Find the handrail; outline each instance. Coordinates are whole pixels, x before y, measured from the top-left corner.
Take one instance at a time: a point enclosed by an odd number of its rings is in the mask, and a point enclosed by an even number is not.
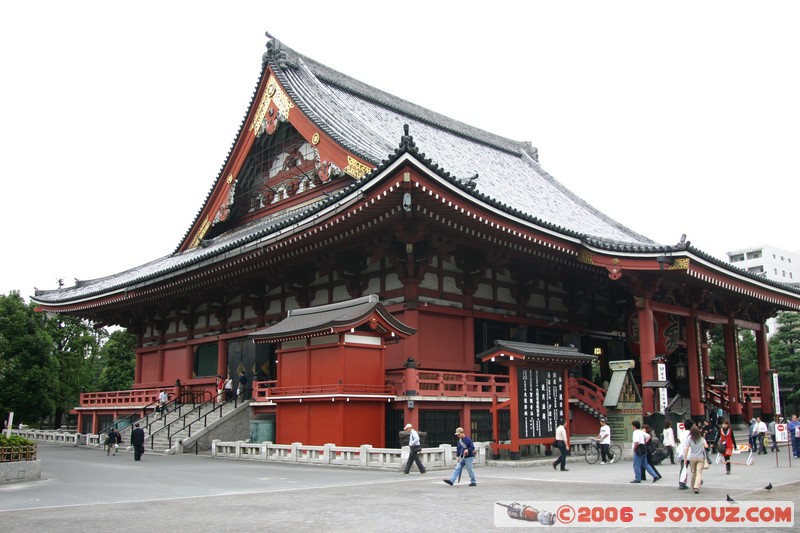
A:
[[[602,415],[606,415],[606,408],[604,404],[606,390],[590,381],[583,378],[569,377],[569,389],[571,397],[576,399],[584,403]]]
[[[152,412],[155,412],[155,407],[159,402],[157,400],[135,411],[131,414],[119,420],[112,422],[113,423],[101,431],[98,427],[98,434],[103,433],[107,433],[110,428],[114,427],[117,431],[121,431],[120,427],[126,419],[129,423],[121,427],[123,431],[134,424],[134,420],[140,420],[148,415],[147,410],[152,408]]]
[[[184,414],[180,414],[179,417],[160,428],[150,433],[150,448],[152,451],[154,444],[155,436],[166,429],[169,448],[172,448],[172,437],[188,428],[188,433],[187,437],[191,437],[192,426],[203,419],[203,428],[207,427],[207,420],[209,416],[219,411],[219,419],[223,416],[222,410],[226,402],[216,403],[214,394],[211,399],[193,407],[190,411]],[[238,407],[240,401],[244,402],[244,398],[247,393],[252,392],[252,388],[248,388],[241,392],[237,392],[233,397],[234,408]],[[187,419],[197,411],[197,418],[187,423]],[[209,405],[213,405],[213,408],[203,414],[203,408]],[[183,422],[182,426],[176,430],[174,428],[179,422]]]

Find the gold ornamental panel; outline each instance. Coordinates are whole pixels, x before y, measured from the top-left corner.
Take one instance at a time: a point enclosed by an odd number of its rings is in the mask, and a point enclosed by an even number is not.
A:
[[[372,170],[369,166],[365,165],[354,158],[348,155],[348,162],[347,166],[344,170],[345,173],[351,176],[357,180],[361,179]]]

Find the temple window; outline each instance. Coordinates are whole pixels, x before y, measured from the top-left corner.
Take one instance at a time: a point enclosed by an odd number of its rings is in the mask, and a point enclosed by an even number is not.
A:
[[[271,204],[291,196],[306,189],[315,172],[317,155],[313,145],[305,140],[289,123],[281,123],[276,131],[271,135],[261,135],[254,143],[239,175],[236,187],[234,216],[241,216],[267,207]]]
[[[218,348],[216,342],[207,344],[196,346],[194,350],[194,362],[193,377],[204,377],[217,375]]]

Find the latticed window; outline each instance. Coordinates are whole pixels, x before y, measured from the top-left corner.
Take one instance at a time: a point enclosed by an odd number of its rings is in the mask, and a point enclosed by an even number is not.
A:
[[[237,180],[234,205],[234,216],[242,216],[266,207],[272,204],[316,185],[315,173],[317,154],[313,146],[308,142],[288,123],[282,123],[272,135],[263,134],[257,138],[245,162]]]

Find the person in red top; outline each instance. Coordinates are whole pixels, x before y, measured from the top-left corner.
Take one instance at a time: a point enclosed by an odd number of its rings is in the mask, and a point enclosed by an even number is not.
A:
[[[714,445],[717,450],[721,452],[725,460],[726,470],[726,474],[730,474],[731,464],[730,460],[734,447],[736,446],[733,431],[727,420],[724,420]]]

